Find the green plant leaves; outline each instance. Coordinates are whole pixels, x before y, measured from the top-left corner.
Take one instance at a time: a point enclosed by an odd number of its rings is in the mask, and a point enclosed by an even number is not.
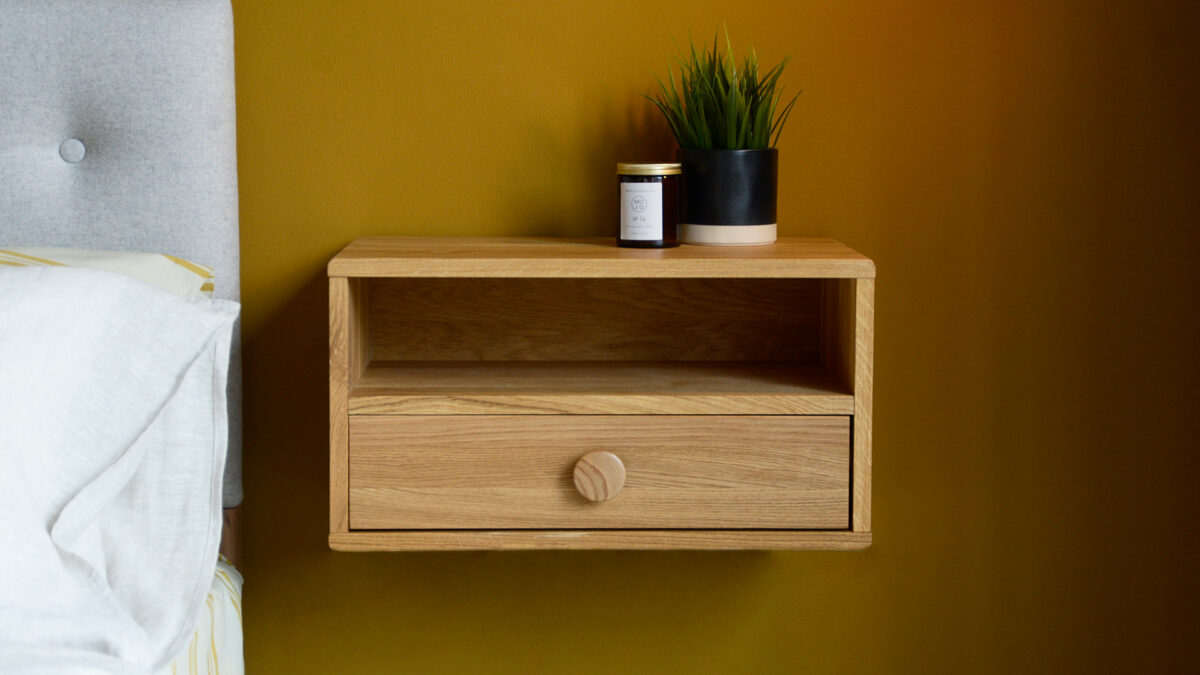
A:
[[[782,91],[779,87],[779,79],[789,59],[785,58],[761,76],[756,53],[752,48],[739,67],[734,57],[732,45],[726,30],[724,51],[720,50],[719,35],[715,35],[711,51],[699,50],[691,40],[689,55],[675,59],[679,69],[679,81],[669,65],[667,83],[657,77],[660,91],[656,97],[647,96],[663,114],[681,147],[695,149],[764,149],[774,147],[799,94],[794,95],[780,111]]]

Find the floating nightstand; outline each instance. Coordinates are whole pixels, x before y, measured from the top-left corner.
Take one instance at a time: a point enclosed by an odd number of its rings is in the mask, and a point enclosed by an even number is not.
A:
[[[464,238],[394,238],[357,239],[330,262],[330,546],[341,551],[548,548],[713,549],[858,549],[870,545],[871,408],[874,262],[831,239],[782,239],[774,245],[739,248],[690,247],[650,250],[616,248],[609,239]]]

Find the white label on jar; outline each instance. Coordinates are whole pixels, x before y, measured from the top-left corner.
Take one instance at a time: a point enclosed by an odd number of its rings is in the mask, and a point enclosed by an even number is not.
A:
[[[620,238],[626,240],[642,240],[655,241],[663,239],[663,229],[662,216],[663,212],[662,195],[662,182],[648,182],[646,183],[621,183],[621,223]]]

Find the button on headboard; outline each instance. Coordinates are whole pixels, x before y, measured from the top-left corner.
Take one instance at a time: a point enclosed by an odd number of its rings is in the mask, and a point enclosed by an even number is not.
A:
[[[55,246],[168,253],[215,267],[215,296],[237,300],[240,296],[232,12],[229,0],[0,0],[0,246]],[[225,478],[225,506],[241,502],[241,383],[237,340],[230,381],[231,443]]]

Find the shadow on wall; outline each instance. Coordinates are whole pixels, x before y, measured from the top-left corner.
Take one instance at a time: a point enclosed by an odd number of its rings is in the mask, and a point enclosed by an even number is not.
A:
[[[328,453],[328,353],[326,324],[327,310],[327,282],[323,267],[311,274],[296,293],[252,335],[245,336],[244,353],[245,446],[244,473],[246,496],[242,515],[244,526],[244,560],[248,569],[269,569],[280,565],[291,567],[302,557],[307,558],[326,550],[324,534],[327,529]]]
[[[652,102],[643,98],[613,97],[610,92],[597,91],[596,96],[599,124],[587,124],[578,128],[576,136],[564,142],[554,136],[554,125],[532,120],[527,130],[528,150],[522,166],[512,168],[524,179],[516,181],[509,195],[504,222],[521,224],[523,234],[534,236],[617,236],[619,212],[616,166],[617,162],[675,162],[676,143],[667,123]],[[568,195],[579,194],[578,185],[589,185],[587,202],[571,202]],[[598,103],[606,97],[607,103]]]

